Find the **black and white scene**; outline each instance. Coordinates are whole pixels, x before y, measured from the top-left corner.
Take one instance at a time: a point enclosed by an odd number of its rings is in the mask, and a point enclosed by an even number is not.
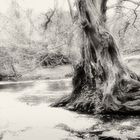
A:
[[[140,0],[0,0],[0,140],[140,140]]]

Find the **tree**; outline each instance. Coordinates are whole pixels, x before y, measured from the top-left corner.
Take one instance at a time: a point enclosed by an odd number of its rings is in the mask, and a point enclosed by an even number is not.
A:
[[[81,30],[81,34],[79,34],[83,41],[81,46],[82,58],[81,62],[76,66],[74,75],[73,80],[73,91],[71,95],[64,97],[54,104],[52,105],[57,107],[60,106],[64,106],[70,109],[79,111],[92,113],[99,112],[121,112],[140,111],[140,77],[130,70],[122,62],[118,47],[112,35],[111,35],[106,27],[106,20],[107,0],[76,0],[78,15],[79,16],[78,20],[80,21],[82,27]]]
[[[133,50],[134,54],[137,49],[138,52],[139,48],[139,39],[136,39],[137,37],[139,38],[139,30],[140,32],[139,25],[139,14],[140,10],[139,5],[140,7],[140,2],[139,0],[135,1],[123,0],[117,0],[115,4],[108,4],[107,12],[108,14],[114,11],[114,12],[113,16],[108,17],[107,24],[114,36],[118,39],[119,47],[121,53],[126,54],[131,53]]]

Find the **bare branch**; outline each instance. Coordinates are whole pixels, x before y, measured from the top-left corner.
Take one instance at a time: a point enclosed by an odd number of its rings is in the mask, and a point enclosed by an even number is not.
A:
[[[137,6],[134,10],[135,17],[133,22],[132,24],[136,29],[135,23],[137,19],[138,16],[136,11],[139,7],[139,5],[137,5]]]
[[[48,26],[49,22],[50,23],[53,16],[56,10],[57,9],[54,9],[49,16],[47,13],[45,15],[47,19],[47,20],[44,25],[45,30],[47,30]]]
[[[121,2],[129,2],[135,5],[140,6],[140,2],[138,2],[131,0],[121,0]],[[108,7],[108,10],[113,8],[118,7],[118,3],[115,4]]]
[[[124,0],[122,1],[126,1],[134,4],[140,6],[140,2],[138,2],[131,0]]]

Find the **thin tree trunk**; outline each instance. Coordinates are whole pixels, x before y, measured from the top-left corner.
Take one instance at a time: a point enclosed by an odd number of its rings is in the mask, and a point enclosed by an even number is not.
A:
[[[70,1],[71,0],[67,0],[69,7],[71,17],[72,21],[73,23],[74,21],[74,13],[72,7],[72,5]]]
[[[136,111],[140,111],[140,86],[139,77],[135,73],[130,71],[123,63],[117,46],[114,39],[107,29],[105,25],[106,19],[106,6],[107,0],[77,0],[77,8],[79,15],[79,19],[81,23],[83,32],[83,36],[82,59],[81,63],[76,66],[73,81],[73,91],[71,95],[63,98],[52,106],[65,106],[70,109],[89,113],[102,112],[117,112]]]

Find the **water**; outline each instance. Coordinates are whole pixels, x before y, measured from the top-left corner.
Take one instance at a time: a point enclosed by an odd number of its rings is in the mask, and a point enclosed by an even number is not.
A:
[[[67,127],[73,130],[80,131],[78,132],[84,131],[92,127],[94,131],[97,129],[102,130],[106,130],[100,135],[105,136],[109,136],[123,139],[124,140],[131,137],[134,138],[140,138],[140,116],[130,116],[123,118],[119,117],[119,118],[112,119],[109,117],[101,117],[97,116],[80,114],[66,110],[62,108],[53,108],[49,105],[54,102],[63,95],[70,94],[72,89],[71,79],[63,79],[61,80],[51,80],[16,82],[6,82],[0,83],[0,140],[82,140],[82,138],[78,137],[65,129],[63,129],[63,126]],[[94,138],[88,138],[85,140],[91,140]]]
[[[80,140],[78,138],[66,131],[57,127],[61,124],[64,124],[72,128],[80,131],[90,127],[97,122],[95,118],[85,115],[82,115],[72,112],[66,110],[61,108],[51,108],[49,105],[56,100],[62,96],[71,93],[72,88],[70,79],[64,80],[54,80],[42,81],[32,82],[34,81],[13,83],[5,82],[0,84],[0,139],[5,140],[63,140],[68,138],[72,140]]]

